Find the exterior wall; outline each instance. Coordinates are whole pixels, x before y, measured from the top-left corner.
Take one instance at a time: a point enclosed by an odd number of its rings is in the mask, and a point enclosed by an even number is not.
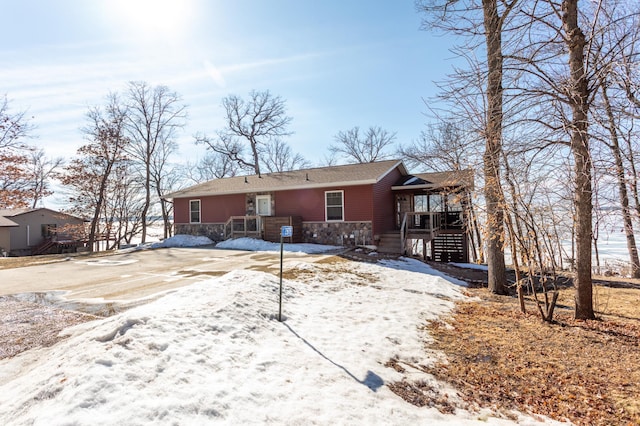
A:
[[[397,167],[378,183],[371,185],[303,189],[283,191],[174,199],[175,234],[205,235],[215,241],[222,241],[224,224],[229,217],[255,214],[255,195],[271,194],[272,216],[284,217],[289,216],[300,216],[303,222],[302,238],[303,242],[343,246],[374,245],[374,235],[395,229],[395,199],[390,187],[402,176]],[[326,222],[325,217],[325,191],[344,191],[344,221]],[[201,199],[201,224],[189,224],[189,203],[190,199]]]
[[[395,204],[395,197],[391,188],[401,177],[400,171],[396,168],[385,176],[382,180],[373,185],[372,193],[373,195],[373,204],[375,207],[373,210],[373,229],[374,235],[380,235],[392,230],[396,229]]]
[[[59,230],[66,225],[82,225],[84,220],[65,214],[46,209],[39,209],[33,211],[11,217],[11,220],[19,225],[19,227],[13,227],[10,232],[11,236],[11,251],[26,250],[41,243],[44,239],[42,232],[42,224],[55,224]]]
[[[0,256],[4,255],[3,254],[2,252],[7,253],[9,253],[11,249],[10,227],[0,227]]]
[[[360,222],[302,222],[302,242],[309,243],[332,245],[346,246],[350,247],[358,245],[373,245],[373,235],[371,231],[372,227],[370,221],[364,221]],[[174,230],[175,234],[182,234],[200,236],[206,236],[215,242],[223,241],[224,232],[224,223],[202,224],[182,224],[176,223]]]
[[[189,200],[200,200],[201,214],[201,224],[225,223],[231,216],[244,216],[246,213],[246,198],[245,194],[234,194],[230,195],[211,196],[174,199],[174,222],[177,224],[190,224]]]
[[[275,207],[273,214],[279,216],[301,216],[304,221],[325,222],[325,191],[344,191],[344,217],[345,221],[372,221],[373,204],[372,185],[360,185],[362,186],[340,187],[333,187],[282,191],[274,193]]]
[[[307,243],[311,243],[352,247],[358,245],[373,245],[372,223],[369,221],[362,221],[360,222],[303,222],[303,242]]]
[[[180,234],[185,235],[206,236],[216,243],[224,239],[224,223],[196,224],[189,224],[175,223],[174,228],[174,234],[178,235]]]

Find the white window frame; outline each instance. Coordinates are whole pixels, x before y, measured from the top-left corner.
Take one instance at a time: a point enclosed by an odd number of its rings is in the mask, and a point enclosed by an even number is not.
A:
[[[256,215],[261,216],[271,216],[271,195],[269,194],[264,194],[262,195],[256,195]],[[260,212],[260,202],[261,198],[262,200],[266,199],[267,201],[267,209],[268,209],[266,213],[262,212]]]
[[[332,191],[325,191],[324,195],[325,207],[325,222],[340,222],[344,221],[345,213],[345,209],[344,190],[334,190]],[[327,194],[333,194],[336,193],[341,193],[341,202],[340,206],[342,212],[341,219],[328,219],[328,207],[339,207],[336,205],[329,206],[327,203]]]
[[[193,200],[189,200],[189,223],[202,223],[201,206],[201,200],[199,199],[191,199]],[[192,203],[194,203],[195,202],[199,203],[198,204],[198,221],[193,221],[192,214],[195,210],[192,210]]]

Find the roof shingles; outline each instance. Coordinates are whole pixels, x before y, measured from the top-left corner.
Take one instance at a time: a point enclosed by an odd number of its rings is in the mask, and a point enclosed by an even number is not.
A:
[[[287,190],[307,188],[315,188],[331,186],[348,186],[372,184],[378,181],[394,169],[400,167],[402,173],[406,174],[406,170],[400,160],[388,160],[372,163],[356,164],[307,169],[276,173],[270,173],[259,175],[238,176],[228,178],[216,179],[165,195],[164,198],[178,198],[202,196],[280,190]]]

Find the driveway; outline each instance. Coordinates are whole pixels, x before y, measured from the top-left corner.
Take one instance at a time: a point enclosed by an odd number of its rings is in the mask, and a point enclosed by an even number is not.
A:
[[[254,269],[279,271],[280,252],[253,252],[207,248],[165,248],[153,250],[136,251],[80,260],[72,258],[66,261],[19,268],[0,270],[0,296],[30,293],[47,293],[60,291],[65,292],[64,299],[71,300],[102,299],[101,301],[131,301],[183,286],[237,269]],[[330,256],[285,252],[285,263],[297,261],[314,262]]]

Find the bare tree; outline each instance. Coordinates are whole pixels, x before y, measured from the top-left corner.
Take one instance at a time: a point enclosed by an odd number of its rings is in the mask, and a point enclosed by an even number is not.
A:
[[[64,169],[64,173],[60,175],[60,180],[70,191],[69,199],[71,206],[71,211],[82,216],[87,216],[91,217],[88,245],[92,252],[99,232],[100,222],[108,223],[109,219],[104,214],[109,196],[109,190],[112,180],[112,174],[122,162],[126,161],[126,150],[130,141],[125,134],[125,121],[128,113],[122,107],[116,94],[110,94],[104,107],[91,107],[87,114],[88,124],[82,130],[89,142],[78,149],[77,155]]]
[[[391,157],[391,153],[390,148],[394,145],[396,138],[396,133],[388,131],[376,126],[370,126],[365,132],[361,132],[359,127],[356,126],[351,129],[344,131],[340,131],[334,138],[336,144],[329,147],[331,154],[345,158],[347,162],[366,163],[387,159]]]
[[[575,304],[575,319],[594,319],[591,260],[592,222],[592,165],[588,131],[589,91],[585,61],[585,55],[586,37],[578,22],[579,15],[578,0],[563,0],[561,6],[561,14],[563,34],[568,52],[568,62],[570,70],[569,104],[572,111],[570,144],[574,159],[574,173],[576,220],[576,275],[574,284],[576,289]]]
[[[617,194],[631,267],[631,275],[636,278],[640,278],[640,264],[634,231],[633,221],[629,190],[633,188],[633,182],[628,179],[625,161],[629,160],[631,172],[635,171],[633,149],[626,155],[624,140],[625,128],[638,118],[628,112],[634,109],[633,102],[630,102],[629,95],[634,96],[628,85],[629,81],[625,79],[625,65],[638,64],[636,46],[640,40],[640,5],[627,5],[621,6],[613,2],[603,4],[598,15],[601,19],[596,20],[593,37],[591,41],[593,61],[599,64],[595,79],[599,96],[594,104],[594,118],[596,129],[602,128],[601,134],[592,131],[594,140],[601,142],[606,148],[600,160],[605,166],[600,168],[595,167],[594,172],[607,176],[613,175],[617,184]],[[596,263],[599,260],[595,243],[598,230],[597,225],[594,229],[594,247],[596,251]],[[604,179],[596,177],[595,182]]]
[[[30,175],[28,170],[29,154],[32,149],[24,140],[29,137],[33,127],[25,117],[24,112],[12,113],[9,108],[9,103],[5,95],[0,102],[0,208],[27,207],[30,203],[31,194],[29,185]]]
[[[5,152],[8,150],[24,150],[30,147],[23,141],[30,137],[33,127],[25,116],[25,112],[11,113],[9,107],[9,102],[5,94],[0,102],[0,152]]]
[[[417,0],[418,9],[428,14],[428,19],[423,25],[428,28],[437,28],[454,33],[473,36],[482,35],[484,40],[486,60],[485,112],[486,116],[485,132],[484,169],[484,194],[486,206],[486,237],[488,273],[488,286],[491,292],[498,294],[506,294],[506,270],[504,254],[504,243],[505,237],[504,222],[505,208],[500,175],[500,163],[502,155],[503,113],[503,48],[502,39],[505,28],[505,22],[518,3],[518,0],[482,0],[480,5],[475,1],[467,2],[459,1]],[[473,16],[478,12],[482,12],[482,20]],[[459,20],[449,20],[452,15]]]
[[[310,163],[300,154],[294,153],[289,145],[279,139],[274,139],[267,143],[260,155],[265,168],[269,172],[281,172],[305,168],[310,166]]]
[[[130,82],[128,94],[127,132],[133,143],[128,148],[131,155],[139,162],[144,183],[145,194],[145,202],[142,214],[141,242],[145,243],[147,234],[147,217],[153,202],[152,194],[160,194],[166,189],[163,180],[171,176],[162,172],[171,154],[175,153],[176,147],[175,140],[176,132],[184,127],[186,118],[186,107],[180,103],[181,99],[177,93],[173,92],[166,86],[151,86],[145,82]],[[165,231],[170,227],[169,216],[166,203],[161,201],[161,207],[164,220]]]
[[[251,170],[259,175],[261,171],[261,163],[260,154],[272,140],[293,134],[287,128],[293,118],[286,115],[286,107],[285,102],[280,96],[274,96],[268,91],[254,91],[250,92],[248,101],[233,94],[223,98],[222,104],[225,110],[226,128],[217,131],[217,138],[213,140],[205,135],[196,137],[196,143],[204,143],[213,151],[226,156],[243,168]],[[248,154],[245,148],[248,143]]]
[[[57,171],[64,163],[64,159],[60,157],[56,158],[47,158],[44,150],[39,149],[31,152],[29,158],[29,170],[32,181],[31,185],[32,199],[32,208],[36,208],[39,203],[46,197],[53,193],[50,189],[50,179],[55,175]]]
[[[197,184],[203,182],[226,177],[232,177],[237,175],[239,168],[236,162],[232,161],[229,157],[210,150],[205,156],[201,158],[195,163],[188,162],[185,166],[180,169],[184,180]]]

